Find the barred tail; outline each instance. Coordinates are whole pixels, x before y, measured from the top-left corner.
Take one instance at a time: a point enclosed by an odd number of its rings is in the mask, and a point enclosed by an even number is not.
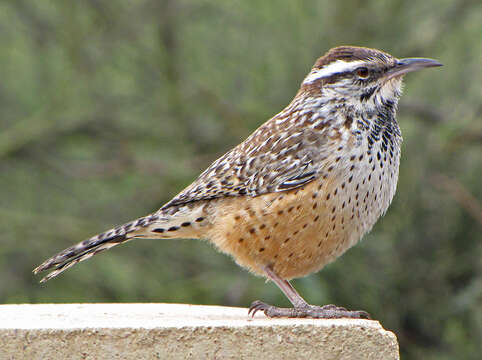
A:
[[[36,274],[43,271],[53,269],[50,273],[40,281],[43,282],[50,280],[74,265],[116,245],[129,241],[137,236],[137,231],[149,225],[153,222],[159,219],[159,216],[153,214],[122,225],[83,241],[62,251],[56,255],[48,259],[32,271]]]

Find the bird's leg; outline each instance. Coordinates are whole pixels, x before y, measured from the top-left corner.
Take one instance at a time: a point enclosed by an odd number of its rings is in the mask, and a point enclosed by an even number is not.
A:
[[[258,300],[253,302],[249,309],[249,313],[253,316],[258,311],[263,311],[267,317],[308,318],[357,318],[370,319],[370,315],[364,311],[351,311],[344,308],[333,305],[317,306],[308,304],[299,294],[290,283],[289,281],[282,279],[269,267],[265,267],[266,276],[275,283],[287,297],[293,305],[293,308],[281,308],[266,304]]]

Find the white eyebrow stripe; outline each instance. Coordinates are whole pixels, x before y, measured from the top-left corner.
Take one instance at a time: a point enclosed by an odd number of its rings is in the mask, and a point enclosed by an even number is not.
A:
[[[311,73],[304,79],[303,84],[310,84],[316,80],[324,78],[329,77],[335,74],[344,72],[351,71],[364,64],[367,62],[362,60],[347,62],[342,60],[338,60],[322,68]]]

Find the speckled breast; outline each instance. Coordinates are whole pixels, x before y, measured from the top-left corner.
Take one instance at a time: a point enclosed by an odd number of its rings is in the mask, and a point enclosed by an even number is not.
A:
[[[288,279],[301,277],[319,270],[359,241],[364,234],[371,229],[379,217],[385,213],[394,195],[398,178],[399,154],[398,143],[387,147],[381,142],[374,142],[365,137],[360,144],[333,151],[333,159],[327,162],[319,177],[305,186],[290,191],[267,194],[256,197],[228,198],[219,199],[213,209],[214,225],[207,237],[222,251],[232,255],[239,264],[258,274],[263,275],[263,267],[270,266],[281,278]]]

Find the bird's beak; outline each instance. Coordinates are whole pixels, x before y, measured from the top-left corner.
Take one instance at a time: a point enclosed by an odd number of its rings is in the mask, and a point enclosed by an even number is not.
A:
[[[433,67],[438,67],[444,65],[436,60],[432,59],[424,58],[404,58],[406,59],[401,59],[397,62],[393,68],[387,71],[386,76],[386,80],[390,80],[390,79],[404,75],[410,72],[417,71],[424,68]]]

